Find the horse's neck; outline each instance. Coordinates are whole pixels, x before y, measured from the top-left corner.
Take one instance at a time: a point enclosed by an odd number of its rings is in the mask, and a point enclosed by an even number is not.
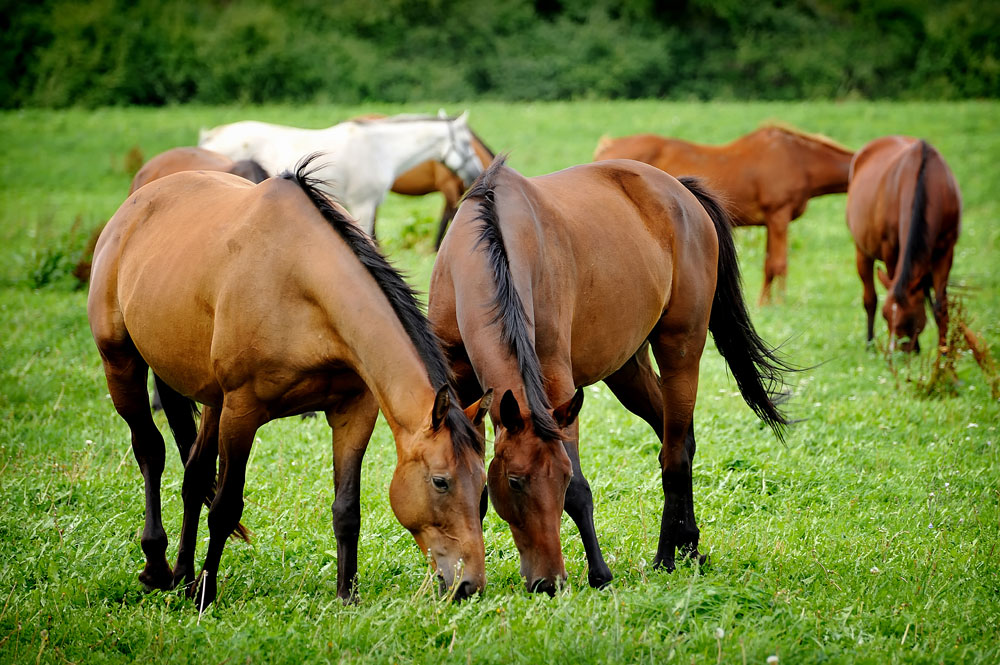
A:
[[[366,125],[367,134],[366,139],[372,143],[373,151],[377,151],[392,167],[394,179],[415,166],[429,160],[438,161],[443,157],[449,137],[447,120],[429,120],[425,121],[375,122]]]
[[[796,137],[791,139],[795,145],[795,149],[800,156],[798,161],[803,164],[809,181],[810,196],[817,196],[825,194],[846,192],[847,188],[850,164],[853,153],[845,152],[829,145],[803,137]]]
[[[372,391],[396,439],[397,445],[408,437],[398,436],[402,432],[417,433],[431,411],[438,386],[432,386],[426,367],[415,346],[402,328],[388,303],[383,306],[374,306],[369,302],[362,305],[364,314],[347,333],[351,336],[350,346],[356,361],[354,369],[364,380]]]

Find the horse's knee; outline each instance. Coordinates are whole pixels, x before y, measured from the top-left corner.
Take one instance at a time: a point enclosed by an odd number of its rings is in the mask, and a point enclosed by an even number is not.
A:
[[[592,491],[588,481],[580,474],[574,474],[567,489],[564,504],[566,512],[572,517],[587,512],[592,512],[593,508],[593,502]]]
[[[359,507],[355,501],[351,501],[344,499],[339,499],[334,501],[332,508],[332,518],[335,536],[339,540],[344,539],[357,538],[360,532],[360,512]]]

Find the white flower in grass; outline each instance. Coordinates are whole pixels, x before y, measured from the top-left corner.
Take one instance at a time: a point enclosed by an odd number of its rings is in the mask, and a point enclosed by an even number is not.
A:
[[[771,655],[766,659],[766,663],[769,665],[776,665],[779,663],[779,659],[777,655]]]
[[[870,574],[876,575],[880,574],[881,570],[877,567],[873,566],[870,570]]]
[[[715,630],[715,636],[717,640],[722,640],[725,636],[725,632],[723,628],[718,626]]]

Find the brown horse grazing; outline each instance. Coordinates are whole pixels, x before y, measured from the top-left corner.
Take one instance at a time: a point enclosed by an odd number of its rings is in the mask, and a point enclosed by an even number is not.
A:
[[[219,562],[226,540],[240,519],[247,461],[256,430],[270,419],[323,409],[333,432],[335,491],[333,523],[338,545],[338,596],[351,599],[357,570],[361,462],[381,407],[395,438],[398,459],[390,490],[391,507],[458,599],[474,593],[485,584],[484,553],[479,508],[485,482],[482,441],[476,428],[491,400],[487,398],[463,414],[451,390],[447,362],[410,289],[343,209],[324,197],[306,172],[306,162],[293,173],[255,185],[227,173],[184,172],[158,180],[133,194],[110,220],[98,244],[87,310],[116,410],[130,426],[133,451],[145,480],[146,512],[142,543],[147,563],[139,579],[152,588],[169,588],[183,581],[202,608],[215,598]],[[146,390],[147,367],[153,371],[169,421],[186,464],[183,484],[184,518],[176,568],[172,572],[165,558],[167,539],[160,518],[160,479],[164,464],[164,444],[151,417]],[[211,491],[216,457],[220,460],[218,492],[208,513],[210,540],[199,589],[194,584],[194,558],[200,503]],[[195,439],[193,402],[204,404],[201,426]]]
[[[614,139],[602,138],[595,152],[594,159],[628,158],[648,163],[676,176],[690,175],[700,177],[724,198],[738,225],[764,225],[768,230],[763,285],[759,300],[761,304],[769,302],[772,281],[778,277],[779,288],[783,291],[787,269],[788,225],[803,214],[810,198],[821,195],[846,191],[852,151],[823,136],[801,132],[784,126],[768,125],[723,146],[705,145],[647,134]]]
[[[227,172],[244,178],[253,183],[261,182],[269,177],[262,167],[253,160],[234,161],[223,155],[203,148],[186,146],[171,149],[157,155],[144,164],[134,177],[129,193],[130,195],[146,184],[155,180],[177,172],[198,170]]]
[[[445,197],[445,205],[440,219],[438,232],[435,241],[435,249],[440,248],[441,242],[449,224],[454,216],[462,196],[466,189],[462,178],[446,167],[443,163],[436,161],[426,161],[401,174],[392,184],[391,191],[398,194],[410,196],[422,196],[438,191]],[[484,166],[491,163],[496,155],[470,127],[473,149]],[[366,114],[355,119],[377,119],[387,117],[380,114]]]
[[[223,155],[199,147],[177,147],[159,154],[152,158],[141,167],[134,177],[129,190],[130,195],[149,182],[177,172],[198,170],[227,172],[244,178],[253,183],[260,183],[269,176],[258,163],[252,160],[234,161]],[[87,284],[90,279],[92,258],[97,241],[103,229],[103,225],[93,231],[73,273],[81,284]]]
[[[867,341],[872,342],[877,301],[873,278],[874,261],[883,261],[888,272],[878,269],[879,279],[888,291],[883,309],[890,336],[890,349],[894,349],[896,339],[900,339],[903,351],[919,351],[919,335],[926,323],[925,298],[930,301],[938,329],[938,348],[946,346],[948,319],[946,286],[960,229],[961,199],[956,180],[941,154],[924,140],[901,136],[888,136],[871,141],[857,153],[852,163],[847,205],[847,223],[855,241],[857,269],[863,285],[863,301],[867,316]]]
[[[698,557],[691,473],[695,444],[692,424],[701,355],[709,329],[750,407],[780,435],[786,421],[772,399],[786,366],[756,334],[744,306],[729,218],[717,201],[693,179],[678,180],[655,168],[629,160],[597,162],[534,178],[525,178],[506,166],[501,156],[480,176],[467,195],[438,254],[431,278],[429,316],[456,372],[460,398],[470,402],[486,383],[504,394],[490,412],[496,429],[495,454],[488,472],[488,491],[499,515],[511,525],[528,590],[553,592],[566,575],[558,536],[563,508],[578,525],[587,555],[589,584],[600,588],[612,579],[596,538],[591,490],[580,466],[577,415],[584,397],[581,387],[603,380],[625,407],[648,422],[660,440],[664,507],[655,567],[674,568],[675,547],[684,555]],[[650,347],[662,375],[650,366]]]

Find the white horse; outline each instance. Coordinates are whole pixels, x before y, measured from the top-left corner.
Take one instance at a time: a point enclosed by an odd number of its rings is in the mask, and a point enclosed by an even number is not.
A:
[[[324,183],[319,187],[344,205],[371,236],[374,232],[375,213],[398,175],[427,160],[439,161],[457,174],[468,187],[485,168],[473,149],[466,111],[456,118],[428,116],[402,115],[379,119],[350,120],[325,129],[311,130],[251,121],[238,122],[202,131],[199,138],[199,146],[222,154],[234,160],[253,159],[272,175],[294,167],[301,158],[315,152],[324,153],[323,164],[313,175]]]

